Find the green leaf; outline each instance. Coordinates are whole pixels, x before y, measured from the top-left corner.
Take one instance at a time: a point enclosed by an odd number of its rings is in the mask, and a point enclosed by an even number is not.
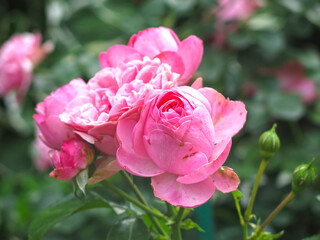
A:
[[[235,204],[239,217],[241,225],[244,225],[244,222],[243,217],[241,211],[240,202],[240,198],[244,197],[243,196],[243,194],[238,190],[234,191],[233,190],[232,194],[234,198],[235,202]]]
[[[86,169],[80,172],[79,173],[76,177],[76,181],[78,186],[83,193],[85,195],[86,195],[85,190],[86,184],[87,186],[88,178],[88,169]]]
[[[257,238],[257,240],[272,240],[280,238],[284,233],[284,231],[282,231],[276,234],[273,234],[266,232],[261,233]]]
[[[195,228],[200,231],[203,232],[205,231],[198,225],[198,224],[194,222],[189,218],[185,219],[181,224],[181,228],[184,229],[189,230]]]
[[[108,205],[115,214],[119,215],[127,211],[128,209],[129,208],[125,205],[125,201],[113,192],[110,190],[104,187],[93,187],[95,188],[91,188],[87,189],[87,194],[89,194],[100,200],[101,200]]]
[[[264,30],[277,31],[281,28],[282,24],[281,19],[277,17],[272,15],[268,12],[262,12],[262,13],[254,15],[252,18],[250,18],[246,24],[249,29],[254,30]]]
[[[310,237],[304,238],[301,240],[319,240],[320,238],[320,234],[318,234],[316,235]]]
[[[39,240],[43,237],[45,233],[57,223],[71,216],[75,213],[81,211],[93,208],[108,207],[109,206],[102,201],[96,199],[89,195],[86,199],[76,199],[73,194],[67,197],[63,200],[49,207],[36,216],[36,217],[31,223],[29,230],[29,240]]]
[[[108,234],[107,239],[108,240],[115,240],[113,239],[122,240],[137,240],[135,239],[144,240],[148,240],[150,234],[147,227],[146,226],[140,218],[128,218],[130,219],[125,219],[118,222],[113,226]]]
[[[312,23],[318,26],[320,26],[320,4],[318,4],[312,8],[309,9],[306,13],[306,18]]]

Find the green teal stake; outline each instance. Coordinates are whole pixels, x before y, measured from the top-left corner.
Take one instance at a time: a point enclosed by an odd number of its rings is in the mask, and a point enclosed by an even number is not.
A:
[[[213,211],[213,207],[212,202],[208,202],[196,208],[195,207],[196,219],[197,224],[206,232],[198,232],[199,240],[214,240],[215,238],[214,233],[215,231],[214,226]]]

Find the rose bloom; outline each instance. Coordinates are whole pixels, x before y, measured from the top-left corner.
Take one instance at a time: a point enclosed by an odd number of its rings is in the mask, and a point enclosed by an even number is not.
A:
[[[303,66],[300,62],[296,61],[288,61],[283,65],[277,68],[274,72],[280,83],[281,87],[284,91],[301,94],[303,103],[311,103],[317,99],[316,84],[313,80],[309,79],[305,76],[305,70]]]
[[[150,177],[155,196],[176,206],[191,208],[201,205],[210,199],[216,189],[222,192],[228,192],[236,190],[239,183],[239,179],[232,169],[227,167],[222,167],[229,153],[231,146],[231,139],[244,125],[246,118],[246,111],[243,102],[226,100],[221,94],[210,88],[202,88],[198,90],[187,86],[164,90],[156,90],[147,97],[140,114],[133,114],[121,119],[118,124],[117,133],[120,146],[117,152],[118,164],[132,174],[145,177]]]
[[[217,16],[218,20],[222,21],[222,22],[238,20],[245,20],[249,18],[256,10],[262,6],[262,1],[256,0],[219,0],[219,5],[213,11]]]
[[[81,171],[87,168],[88,165],[93,161],[94,157],[94,150],[85,142],[81,139],[74,138],[76,139],[69,139],[65,141],[61,147],[60,151],[55,150],[52,154],[52,161],[55,169],[49,174],[50,177],[55,178],[61,180],[65,180],[70,179],[74,177]]]
[[[98,72],[88,83],[88,87],[89,91],[87,95],[79,95],[66,105],[63,112],[59,115],[60,119],[84,139],[94,145],[105,154],[115,155],[118,147],[118,142],[116,136],[116,129],[118,121],[123,115],[138,111],[144,103],[144,98],[147,93],[156,89],[166,89],[175,86],[179,75],[172,73],[169,65],[161,63],[159,59],[150,60],[147,56],[142,60],[133,60],[127,63],[121,63],[118,67],[110,68],[105,68]]]
[[[13,90],[17,92],[18,100],[22,100],[21,99],[29,87],[30,84],[33,77],[33,67],[39,63],[52,49],[52,45],[48,43],[41,45],[41,37],[40,33],[26,33],[24,34],[17,34],[11,37],[8,41],[4,43],[0,51],[0,96],[6,96],[9,92]]]
[[[203,53],[203,45],[202,40],[195,36],[190,36],[182,41],[180,41],[178,37],[171,29],[163,27],[156,28],[150,28],[133,35],[130,39],[127,46],[125,45],[115,45],[108,49],[108,51],[100,54],[100,63],[102,68],[109,67],[116,67],[121,63],[125,63],[135,59],[142,60],[145,55],[152,59],[157,58],[163,63],[168,63],[171,67],[173,72],[180,74],[179,85],[183,85],[189,82],[191,76],[197,69],[201,61]]]

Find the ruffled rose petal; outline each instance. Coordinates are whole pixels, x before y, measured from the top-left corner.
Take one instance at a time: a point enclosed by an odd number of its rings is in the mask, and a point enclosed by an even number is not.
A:
[[[224,139],[232,137],[242,128],[246,120],[247,111],[246,111],[244,103],[240,101],[230,101],[229,99],[225,99],[223,95],[219,93],[215,90],[210,88],[203,88],[198,90],[208,99],[211,104],[212,109],[212,113],[211,113],[214,124],[216,136],[215,141],[218,142],[222,141]]]
[[[210,178],[205,179],[205,180],[198,183],[192,184],[181,184],[176,181],[177,175],[169,174],[170,173],[165,173],[151,178],[151,184],[154,190],[154,195],[161,200],[166,201],[172,205],[176,206],[180,206],[186,208],[193,208],[203,204],[209,200],[213,195],[215,190],[215,186]]]
[[[99,58],[100,64],[102,68],[111,67],[115,67],[119,65],[121,63],[125,63],[135,59],[139,60],[143,60],[143,56],[138,52],[134,49],[125,45],[115,45],[111,47],[110,47],[107,52],[104,52],[100,53]]]
[[[221,142],[215,146],[214,152],[210,159],[209,163],[207,163],[191,173],[187,175],[181,176],[177,178],[177,181],[184,184],[193,184],[202,181],[207,178],[215,172],[223,165],[227,158],[229,154],[231,147],[231,140],[229,139]]]
[[[167,172],[182,175],[187,174],[195,170],[208,162],[208,159],[204,153],[202,152],[195,151],[192,144],[188,142],[184,142],[174,137],[173,133],[165,132],[162,130],[155,129],[144,139],[144,143],[146,147],[148,153],[151,159],[162,169]]]
[[[117,158],[119,165],[131,173],[140,176],[149,177],[158,175],[165,172],[159,168],[149,157],[144,157],[139,155],[134,152],[132,144],[132,140],[131,138],[133,129],[136,123],[136,121],[132,119],[124,119],[119,121],[118,125],[117,132],[118,139],[120,146],[117,151]]]
[[[183,61],[185,69],[185,71],[181,78],[179,82],[179,85],[183,85],[187,83],[190,80],[191,76],[196,70],[200,64],[202,58],[203,52],[203,43],[201,39],[195,36],[189,36],[188,38],[184,39],[181,43],[179,47],[178,53],[181,57]]]
[[[163,52],[156,56],[156,58],[159,58],[162,63],[166,63],[171,66],[172,73],[173,72],[177,73],[181,76],[184,74],[185,70],[184,64],[182,58],[175,52]],[[178,81],[179,83],[179,80]]]
[[[212,179],[217,190],[218,190],[221,192],[226,193],[237,190],[238,187],[240,183],[240,180],[236,173],[230,168],[228,167],[223,166],[211,176],[211,180]]]
[[[142,54],[151,58],[153,58],[160,53],[166,51],[171,51],[178,52],[178,45],[180,41],[175,33],[171,29],[163,27],[159,27],[157,28],[149,28],[145,30],[133,35],[128,42],[128,46],[132,47]]]

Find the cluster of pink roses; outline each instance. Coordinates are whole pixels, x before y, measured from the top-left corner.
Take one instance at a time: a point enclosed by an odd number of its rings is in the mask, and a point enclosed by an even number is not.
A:
[[[50,153],[55,168],[49,176],[59,179],[70,179],[93,163],[96,170],[89,179],[89,184],[103,180],[121,170],[125,170],[137,176],[150,177],[155,196],[176,206],[181,206],[190,208],[198,206],[210,199],[216,189],[222,192],[229,192],[238,188],[239,179],[232,169],[223,166],[230,151],[232,138],[244,125],[246,118],[245,105],[239,101],[230,101],[212,88],[202,88],[202,79],[197,79],[191,87],[185,86],[201,62],[203,50],[202,41],[195,36],[190,36],[181,42],[173,31],[167,28],[160,27],[147,29],[132,36],[127,45],[116,45],[100,55],[101,70],[86,83],[81,79],[76,79],[52,93],[37,105],[34,118],[40,131],[40,137],[45,144],[52,149]]]
[[[1,47],[0,54],[0,96],[5,96],[11,91],[16,91],[18,100],[20,100],[28,89],[30,84],[33,77],[33,67],[39,63],[52,49],[52,43],[46,43],[41,46],[41,37],[40,33],[26,33],[22,34],[17,34],[13,36]]]

